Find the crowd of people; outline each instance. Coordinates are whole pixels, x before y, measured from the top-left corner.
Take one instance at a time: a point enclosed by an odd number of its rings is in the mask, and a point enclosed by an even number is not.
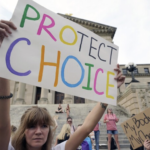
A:
[[[86,117],[82,125],[79,125],[75,131],[71,123],[72,119],[70,118],[67,119],[68,123],[64,125],[60,133],[57,137],[56,146],[52,147],[52,143],[55,135],[56,124],[54,120],[49,113],[46,108],[35,106],[30,108],[25,111],[21,118],[19,126],[13,137],[11,137],[10,114],[10,99],[13,95],[10,92],[10,81],[4,78],[0,78],[0,149],[3,150],[61,150],[77,150],[82,149],[82,142],[85,147],[87,142],[90,146],[90,134],[93,130],[96,138],[96,145],[99,141],[98,122],[102,117],[107,107],[107,104],[101,103],[99,102]],[[110,150],[110,142],[112,134],[113,134],[117,142],[118,138],[118,133],[115,124],[118,120],[118,119],[113,113],[111,109],[108,109],[108,111],[104,118],[104,122],[105,122],[107,126],[108,142],[108,149]],[[12,33],[11,30],[17,30],[14,24],[10,21],[0,20],[0,46],[5,36],[8,37]],[[124,82],[125,78],[122,74],[119,68],[119,64],[115,69],[117,75],[115,78],[118,89]],[[150,141],[146,140],[144,143],[144,147],[148,150],[150,150]],[[70,109],[67,105],[66,111],[67,113],[67,117],[69,117]],[[119,143],[117,143],[118,149],[120,150]],[[113,122],[113,128],[109,125]],[[62,110],[61,106],[59,106],[59,110]],[[1,48],[0,51],[4,51]]]

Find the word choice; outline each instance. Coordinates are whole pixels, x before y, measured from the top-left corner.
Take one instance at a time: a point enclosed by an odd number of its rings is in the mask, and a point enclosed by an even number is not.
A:
[[[61,78],[64,84],[69,87],[72,88],[74,88],[78,86],[82,83],[83,80],[85,75],[85,71],[83,66],[81,63],[75,56],[70,55],[68,56],[67,56],[62,65],[61,70]],[[80,80],[76,83],[75,84],[71,84],[66,81],[64,76],[65,72],[65,67],[69,59],[73,59],[77,62],[81,69],[81,76]],[[58,79],[59,75],[60,65],[61,52],[59,50],[57,53],[57,61],[56,63],[52,62],[44,62],[45,48],[44,44],[43,46],[42,44],[41,53],[41,58],[39,74],[38,78],[38,82],[41,82],[43,74],[44,66],[52,66],[56,67],[55,79],[54,86],[55,88],[58,84]],[[15,71],[11,65],[10,61],[11,53],[14,47],[18,42],[22,41],[26,41],[28,45],[31,45],[31,43],[29,39],[25,38],[19,38],[14,41],[13,41],[8,49],[8,50],[6,54],[6,65],[9,71],[14,74],[18,76],[27,76],[31,74],[31,72],[30,70],[26,72],[23,73]],[[114,76],[114,73],[109,71],[107,73],[106,93],[106,97],[109,98],[114,99],[114,97],[108,94],[109,92],[109,87],[114,87],[114,85],[110,84],[109,83],[109,76],[112,75]],[[91,67],[95,67],[94,66],[93,64],[85,63],[85,66],[88,66],[88,79],[87,86],[85,87],[83,86],[82,88],[86,90],[92,90],[91,86],[90,88],[90,83]],[[99,72],[103,73],[104,72],[102,68],[100,68],[95,72],[94,85],[94,89],[95,93],[99,95],[103,95],[104,93],[105,92],[100,92],[96,90],[96,85],[97,77]]]

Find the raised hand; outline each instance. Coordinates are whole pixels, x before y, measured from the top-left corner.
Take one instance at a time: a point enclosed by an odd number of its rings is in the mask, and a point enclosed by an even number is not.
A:
[[[116,75],[115,80],[117,80],[117,88],[118,88],[123,84],[125,80],[125,76],[123,76],[119,66],[119,64],[116,66],[118,67],[113,70],[117,71],[117,77]]]
[[[12,34],[11,33],[10,27],[11,28],[15,30],[17,29],[13,23],[11,21],[1,20],[0,23],[0,47],[2,43],[2,42],[4,38],[4,37],[8,37],[10,35],[8,34]]]

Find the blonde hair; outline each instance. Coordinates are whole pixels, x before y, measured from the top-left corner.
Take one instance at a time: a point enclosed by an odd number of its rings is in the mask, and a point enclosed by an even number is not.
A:
[[[42,146],[42,150],[50,150],[52,146],[52,142],[53,138],[55,132],[54,131],[55,124],[54,121],[50,115],[46,108],[43,108],[35,106],[26,110],[21,119],[20,125],[17,131],[13,137],[12,140],[12,144],[15,150],[26,150],[26,146],[25,131],[27,129],[34,125],[40,124],[44,124],[43,123],[49,126],[49,131],[46,143]]]
[[[68,137],[69,135],[70,137],[70,131],[71,129],[69,124],[64,124],[61,130],[61,131],[57,137],[57,139],[62,140],[64,139],[66,133]]]

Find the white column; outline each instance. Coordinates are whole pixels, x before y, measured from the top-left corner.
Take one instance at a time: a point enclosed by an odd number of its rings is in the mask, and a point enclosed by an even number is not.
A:
[[[19,89],[18,87],[17,97],[15,103],[16,104],[26,104],[24,99],[25,95],[26,85],[25,83],[19,83]]]
[[[73,100],[73,96],[68,94],[64,94],[64,97],[63,104],[73,104],[74,103]]]
[[[54,104],[55,100],[55,91],[51,90],[50,89],[50,93],[48,93],[48,100],[50,104]]]
[[[48,102],[48,89],[42,88],[41,93],[41,97],[38,103],[43,104],[47,104]]]

